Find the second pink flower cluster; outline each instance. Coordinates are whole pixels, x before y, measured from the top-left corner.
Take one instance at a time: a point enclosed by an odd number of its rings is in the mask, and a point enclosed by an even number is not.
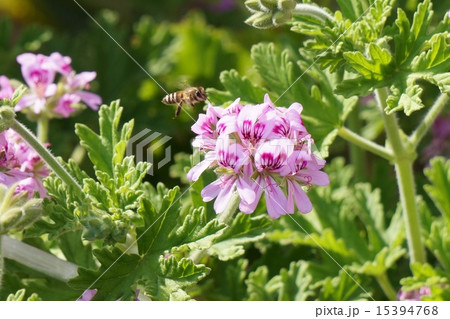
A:
[[[329,185],[328,175],[320,170],[325,166],[325,161],[314,154],[312,148],[314,141],[306,129],[301,118],[302,106],[296,102],[288,108],[277,107],[273,104],[268,95],[265,95],[264,103],[256,105],[241,105],[239,99],[226,108],[209,106],[205,114],[201,114],[192,129],[197,135],[193,143],[193,147],[198,147],[205,155],[205,159],[189,170],[188,179],[195,182],[207,168],[214,168],[218,176],[217,180],[206,186],[202,191],[203,201],[210,201],[216,198],[214,205],[215,213],[223,213],[236,190],[241,199],[239,209],[243,212],[249,214],[254,212],[264,191],[267,210],[270,217],[277,218],[282,215],[294,213],[295,204],[300,212],[305,213],[312,211],[312,205],[302,186],[309,188],[312,184],[321,185]]]
[[[22,75],[30,91],[22,97],[14,109],[17,111],[24,111],[38,115],[43,114],[47,117],[68,117],[75,112],[82,102],[94,110],[97,110],[102,101],[100,97],[96,94],[86,91],[89,87],[89,83],[94,80],[96,76],[96,72],[82,72],[76,75],[71,66],[71,58],[56,52],[48,56],[40,54],[25,53],[18,56],[17,61],[21,66]],[[0,76],[0,98],[10,97],[14,91],[10,81],[6,76]],[[55,82],[58,73],[60,76],[58,82]]]

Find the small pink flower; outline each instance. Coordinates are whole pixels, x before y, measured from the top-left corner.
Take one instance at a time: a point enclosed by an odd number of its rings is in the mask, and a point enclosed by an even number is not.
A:
[[[5,98],[10,98],[13,96],[14,90],[10,83],[9,79],[5,76],[0,76],[0,99]]]
[[[71,106],[78,103],[79,103],[81,99],[78,95],[66,93],[63,97],[59,99],[57,107],[53,110],[57,113],[66,118],[70,116],[70,114],[76,111],[77,110]]]
[[[245,202],[250,204],[255,201],[255,195],[254,191],[250,185],[250,176],[252,172],[252,168],[248,156],[242,146],[235,143],[231,143],[228,135],[218,139],[215,153],[217,157],[217,162],[223,173],[218,179],[204,188],[201,193],[203,199],[207,202],[217,197],[214,206],[216,213],[220,213],[225,210],[235,190],[237,191],[241,198],[241,203]]]
[[[311,146],[314,142],[305,127],[301,118],[302,105],[295,103],[288,108],[276,107],[266,94],[263,104],[242,106],[237,98],[227,109],[209,106],[205,115],[201,114],[192,129],[197,135],[193,143],[193,147],[197,147],[205,154],[205,158],[188,172],[188,179],[195,182],[206,169],[214,168],[218,176],[217,180],[206,186],[201,194],[205,202],[215,199],[214,208],[217,213],[223,213],[236,190],[241,198],[239,209],[248,215],[254,212],[264,191],[267,210],[270,217],[275,218],[294,212],[294,201],[300,212],[306,213],[312,210],[312,205],[303,189],[305,187],[309,188],[313,185],[329,185],[328,175],[320,170],[324,167],[325,161],[320,159],[312,153]]]
[[[53,115],[57,117],[68,117],[75,110],[74,105],[83,102],[93,110],[97,110],[102,101],[99,95],[87,91],[90,87],[90,82],[96,78],[96,72],[82,72],[76,75],[71,66],[71,58],[56,52],[48,56],[40,54],[25,53],[18,56],[17,60],[21,67],[23,77],[31,92],[24,95],[15,107],[15,111],[30,110],[36,114],[40,114],[45,111],[47,115]]]
[[[96,78],[96,72],[82,72],[78,74],[72,72],[67,78],[67,92],[69,92],[76,96],[93,110],[98,110],[99,106],[102,102],[102,100],[99,95],[86,91],[84,91],[90,88],[89,83]]]
[[[25,108],[29,107],[34,113],[38,114],[42,112],[46,103],[46,99],[56,93],[56,84],[54,82],[56,71],[53,63],[49,59],[48,57],[40,54],[37,55],[29,53],[25,53],[17,56],[17,61],[21,66],[22,74],[27,84],[30,89],[31,93],[25,94],[15,107],[16,111],[19,111]]]
[[[424,286],[419,289],[409,290],[411,291],[405,291],[407,292],[401,290],[398,292],[397,299],[399,301],[419,301],[421,300],[423,296],[429,296],[431,295],[431,291],[430,287],[426,286]]]

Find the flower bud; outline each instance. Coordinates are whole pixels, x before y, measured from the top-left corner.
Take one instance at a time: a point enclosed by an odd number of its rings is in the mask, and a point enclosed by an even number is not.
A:
[[[258,12],[249,17],[245,22],[246,23],[254,27],[262,29],[265,29],[273,27],[272,20],[272,13]]]
[[[246,0],[244,4],[251,13],[255,13],[261,11],[260,4],[259,0]]]
[[[295,0],[278,0],[278,9],[282,11],[288,11],[292,10],[296,7],[297,3]]]
[[[32,224],[41,217],[41,210],[42,199],[34,198],[28,200],[28,196],[27,192],[22,192],[18,194],[14,195],[17,185],[16,183],[9,188],[0,183],[0,235],[9,233],[15,231],[19,231],[24,229]]]
[[[261,7],[266,9],[268,11],[273,11],[277,9],[279,0],[259,0]],[[263,11],[262,9],[261,11]]]
[[[0,133],[10,128],[12,125],[14,121],[16,114],[14,110],[11,106],[8,106],[8,103],[4,103],[7,105],[4,105],[0,106]]]
[[[276,27],[282,25],[286,23],[292,19],[292,13],[290,12],[285,12],[279,11],[274,14],[272,18],[273,25]]]

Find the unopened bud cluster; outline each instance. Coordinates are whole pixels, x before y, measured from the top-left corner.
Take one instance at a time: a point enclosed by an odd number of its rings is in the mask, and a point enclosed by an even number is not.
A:
[[[15,195],[16,185],[8,187],[0,183],[0,235],[6,234],[15,231],[20,231],[33,224],[36,220],[40,218],[42,209],[41,208],[42,199],[34,198],[29,199],[28,192],[21,192]]]
[[[252,14],[245,22],[250,25],[257,28],[264,29],[279,26],[286,23],[291,20],[293,15],[293,11],[298,3],[294,0],[248,0],[244,2],[248,9]]]

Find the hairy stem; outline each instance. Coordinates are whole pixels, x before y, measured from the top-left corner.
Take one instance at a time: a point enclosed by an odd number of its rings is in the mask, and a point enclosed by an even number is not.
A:
[[[341,127],[338,131],[338,135],[344,139],[360,147],[381,157],[389,161],[394,161],[394,156],[392,152],[384,147],[373,142],[355,133],[344,127]]]
[[[330,14],[323,9],[317,6],[309,4],[302,3],[298,3],[293,11],[294,16],[295,15],[301,15],[313,17],[318,19],[324,22],[329,21],[333,21],[334,17],[330,15]]]
[[[229,224],[230,221],[236,212],[238,208],[240,201],[240,197],[237,192],[235,192],[232,197],[225,211],[222,213],[218,215],[217,219],[220,223]],[[199,263],[201,259],[205,256],[206,252],[205,248],[204,250],[199,250],[195,251],[190,255],[190,259],[195,263]]]
[[[42,116],[38,119],[37,126],[37,134],[38,140],[42,143],[46,143],[48,139],[48,132],[49,124],[49,120],[46,116]]]
[[[424,118],[416,129],[411,135],[409,139],[410,146],[414,149],[416,149],[420,142],[428,131],[435,120],[444,108],[449,103],[450,99],[449,94],[441,94],[430,109]]]
[[[4,257],[14,260],[24,265],[47,275],[53,278],[66,282],[70,279],[76,277],[78,266],[72,263],[60,259],[48,253],[29,245],[6,236],[0,236],[0,240],[3,241],[3,249]]]
[[[81,193],[83,188],[79,185],[76,181],[58,161],[50,152],[47,148],[43,146],[33,134],[22,124],[15,119],[13,124],[11,128],[17,132],[39,155],[45,162],[65,184],[72,186],[76,190]]]
[[[397,298],[397,293],[390,282],[386,272],[384,272],[380,275],[375,277],[378,283],[382,289],[384,293],[388,298],[391,301],[395,301]]]
[[[416,203],[416,193],[412,165],[415,156],[408,153],[400,134],[400,129],[395,114],[386,114],[384,110],[386,107],[386,102],[388,95],[388,88],[376,89],[376,98],[383,120],[387,136],[394,154],[394,161],[397,180],[403,212],[404,221],[406,229],[406,235],[410,256],[410,264],[417,262],[422,264],[426,262],[425,252],[422,240],[419,214]]]

